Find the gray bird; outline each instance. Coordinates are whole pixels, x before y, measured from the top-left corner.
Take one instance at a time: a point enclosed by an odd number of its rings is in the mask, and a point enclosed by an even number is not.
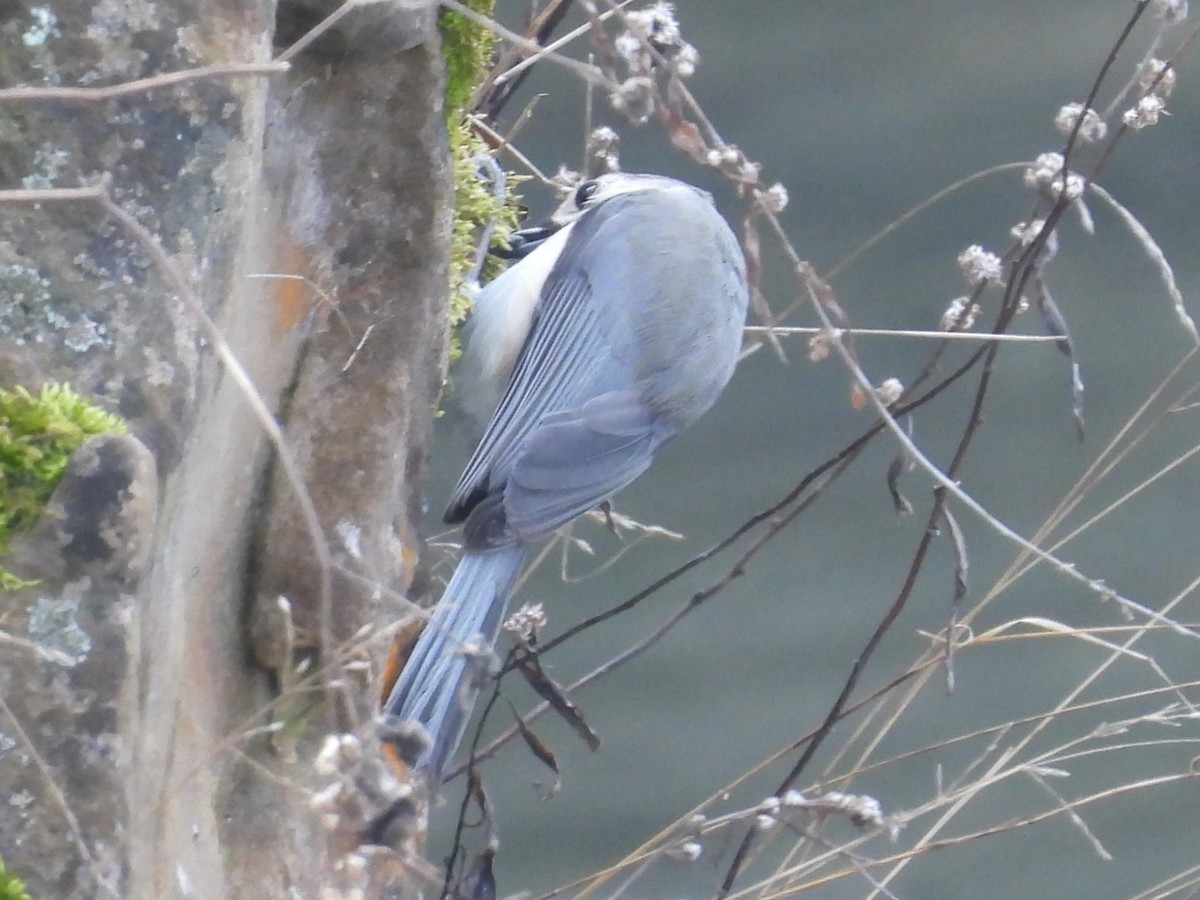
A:
[[[735,238],[706,193],[681,182],[654,175],[608,174],[582,184],[552,217],[558,229],[482,290],[469,332],[461,382],[474,414],[492,413],[479,444],[455,488],[445,514],[447,524],[464,524],[464,554],[384,705],[384,714],[421,725],[428,739],[415,764],[436,785],[463,732],[501,624],[509,597],[531,545],[612,497],[649,467],[661,449],[711,407],[732,375],[740,349],[748,297],[744,259]]]

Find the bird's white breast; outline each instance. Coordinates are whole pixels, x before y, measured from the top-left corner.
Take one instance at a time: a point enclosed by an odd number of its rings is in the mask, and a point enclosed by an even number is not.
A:
[[[574,223],[557,232],[487,285],[480,294],[465,333],[466,343],[459,376],[463,408],[482,428],[499,403],[519,353],[529,332],[543,286],[564,247]]]

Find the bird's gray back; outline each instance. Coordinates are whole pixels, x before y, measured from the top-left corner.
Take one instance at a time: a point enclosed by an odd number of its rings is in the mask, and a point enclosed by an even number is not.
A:
[[[661,447],[711,406],[732,374],[739,351],[747,301],[744,262],[731,232],[705,195],[681,183],[668,180],[669,187],[618,195],[580,216],[547,279],[531,329],[500,404],[458,486],[446,515],[449,522],[466,520],[468,546],[492,546],[512,540],[542,537],[613,495],[645,470]]]
[[[595,281],[592,295],[614,359],[633,374],[648,407],[678,430],[688,425],[710,408],[732,374],[740,350],[748,296],[743,256],[733,235],[706,195],[675,181],[673,189],[635,193],[617,197],[604,206],[616,207],[609,216],[597,217],[596,238],[588,242],[578,261],[579,274]]]

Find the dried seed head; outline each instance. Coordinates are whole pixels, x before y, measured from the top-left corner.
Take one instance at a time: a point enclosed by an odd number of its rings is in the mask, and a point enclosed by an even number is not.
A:
[[[978,304],[971,303],[970,297],[961,296],[952,300],[942,314],[938,324],[941,331],[966,331],[972,328],[980,311]]]
[[[988,281],[996,283],[1003,281],[1002,263],[999,256],[985,250],[981,245],[971,245],[959,254],[957,261],[964,276],[972,286]]]
[[[732,175],[744,184],[751,185],[757,184],[761,164],[751,161],[735,144],[726,144],[721,147],[710,149],[706,155],[706,163],[715,168],[719,168]]]
[[[807,800],[801,791],[790,789],[782,796],[781,800],[783,807],[796,808],[806,806]]]
[[[1063,169],[1064,161],[1062,154],[1055,152],[1049,152],[1039,155],[1032,165],[1025,170],[1023,178],[1026,185],[1052,200],[1056,200],[1064,194],[1068,200],[1075,201],[1082,195],[1085,185],[1084,179],[1076,173],[1067,172],[1064,179]]]
[[[1188,17],[1188,0],[1154,0],[1151,4],[1151,13],[1155,18],[1168,24],[1175,24]]]
[[[838,792],[829,792],[819,800],[826,808],[848,814],[854,824],[860,827],[869,825],[881,827],[885,824],[885,818],[882,811],[881,805],[877,799],[868,795],[862,795]]]
[[[625,80],[611,93],[610,102],[614,109],[623,114],[634,124],[644,124],[655,111],[654,81],[648,76],[636,76]]]
[[[699,62],[699,53],[693,45],[684,42],[679,48],[677,52],[671,59],[672,67],[676,75],[680,78],[688,78],[693,75]]]
[[[1081,140],[1092,143],[1103,140],[1107,132],[1107,125],[1094,110],[1089,108],[1085,110],[1081,103],[1071,103],[1061,107],[1055,119],[1055,127],[1064,137],[1068,137],[1075,129],[1078,122],[1078,135]]]
[[[1168,62],[1158,58],[1151,58],[1142,63],[1138,71],[1138,83],[1143,91],[1150,91],[1164,98],[1169,97],[1176,85],[1176,74],[1174,68],[1168,68]]]
[[[526,643],[531,643],[536,637],[539,630],[545,627],[547,620],[543,605],[539,603],[525,604],[517,610],[505,621],[503,629]]]
[[[619,143],[619,137],[615,131],[611,128],[606,126],[602,126],[594,129],[589,136],[589,141],[590,145],[597,148],[606,149],[614,147]]]
[[[885,406],[889,406],[899,400],[904,392],[904,385],[898,378],[892,377],[887,379],[875,388],[875,393],[878,398]]]
[[[642,39],[627,30],[618,35],[614,41],[614,48],[617,54],[632,68],[641,68],[639,56],[642,52],[643,46]]]
[[[1028,222],[1020,222],[1010,230],[1011,236],[1020,243],[1021,247],[1028,247],[1038,238],[1045,226],[1045,220],[1039,218]],[[1043,265],[1051,261],[1057,254],[1059,247],[1058,236],[1056,228],[1046,236],[1044,245],[1037,261],[1038,265]]]
[[[678,863],[691,863],[696,861],[702,854],[702,846],[698,841],[690,840],[676,846],[668,848],[665,852],[665,856]]]
[[[1026,247],[1030,245],[1045,226],[1045,220],[1041,219],[1036,219],[1029,222],[1021,222],[1014,226],[1010,231],[1011,236],[1019,242],[1021,246]]]
[[[650,7],[626,13],[624,20],[629,33],[640,39],[659,45],[669,46],[678,44],[681,40],[681,31],[672,3],[661,0]]]
[[[650,76],[657,64],[653,50],[666,59],[674,73],[681,78],[691,77],[700,57],[695,47],[684,41],[672,4],[667,2],[659,2],[645,9],[626,13],[623,18],[626,28],[614,41],[615,52],[627,65],[631,75]]]
[[[759,194],[759,199],[763,207],[772,213],[778,214],[786,208],[789,200],[789,196],[786,188],[782,184],[777,182],[767,189]]]
[[[1165,100],[1158,94],[1147,94],[1140,99],[1135,106],[1123,113],[1122,119],[1125,125],[1135,130],[1139,130],[1157,124],[1161,115],[1168,115]]]
[[[829,334],[821,332],[815,335],[809,340],[809,358],[811,362],[819,362],[825,360],[829,355],[832,344],[832,340]]]
[[[619,135],[611,127],[604,126],[593,129],[589,135],[587,145],[589,157],[598,162],[603,170],[611,173],[619,171]]]

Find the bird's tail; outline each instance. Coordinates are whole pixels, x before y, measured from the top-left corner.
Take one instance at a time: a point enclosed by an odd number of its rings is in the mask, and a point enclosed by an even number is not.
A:
[[[486,662],[495,644],[510,594],[526,556],[526,547],[520,543],[488,551],[465,553],[413,649],[384,706],[384,714],[420,724],[428,736],[430,744],[415,765],[437,782],[445,765],[457,747],[470,716],[475,697],[487,672]]]

